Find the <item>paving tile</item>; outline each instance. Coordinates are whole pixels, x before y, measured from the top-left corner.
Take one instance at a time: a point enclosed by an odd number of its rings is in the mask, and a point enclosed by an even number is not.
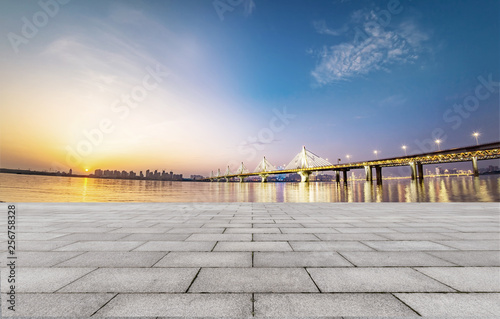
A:
[[[252,316],[252,294],[120,294],[100,310],[95,316],[98,317],[141,317],[148,316],[162,318],[191,318],[195,317],[212,318],[248,318]]]
[[[423,252],[342,252],[341,254],[350,262],[359,267],[393,267],[416,266],[456,266],[452,263]]]
[[[74,243],[60,248],[55,249],[55,251],[129,251],[143,244],[145,242],[137,241],[121,241],[87,241]]]
[[[444,245],[461,250],[500,250],[500,240],[444,240],[442,241],[437,241],[437,243]]]
[[[423,316],[444,317],[460,317],[489,318],[497,318],[500,311],[500,294],[495,293],[477,294],[451,293],[443,294],[435,293],[431,294],[413,293],[412,294],[400,293],[396,294],[396,296]]]
[[[64,235],[67,235],[67,233],[34,233],[30,232],[19,235],[19,230],[18,233],[17,239],[20,240],[24,240],[28,241],[33,240],[51,240],[57,238],[57,240],[67,240],[65,239],[61,239],[59,238],[63,238]]]
[[[149,241],[133,250],[136,251],[211,251],[217,242],[197,242],[175,241]]]
[[[292,251],[292,249],[287,242],[218,242],[213,251]]]
[[[135,234],[131,234],[127,235],[121,239],[119,240],[122,241],[176,241],[183,241],[187,239],[190,235],[191,234],[161,234],[153,233],[147,234],[141,233],[137,233]]]
[[[197,233],[209,233],[220,234],[224,232],[225,228],[201,228],[198,227],[194,228],[174,228],[166,232],[169,234],[182,234],[186,233],[190,234]]]
[[[340,255],[334,252],[254,252],[254,267],[352,267],[353,265]]]
[[[109,232],[110,233],[122,233],[126,234],[141,233],[165,233],[168,229],[163,228],[143,227],[128,227],[124,228],[121,228],[115,229]]]
[[[309,273],[322,292],[445,292],[456,291],[412,269],[406,268],[307,268]]]
[[[338,317],[342,316],[357,317],[373,317],[377,316],[382,317],[412,317],[418,315],[390,294],[347,294],[255,294],[255,317],[260,318],[266,317],[275,318],[297,318]]]
[[[16,268],[16,280],[15,284],[16,288],[16,292],[23,293],[29,293],[38,292],[49,293],[54,292],[77,279],[94,270],[96,268],[73,268],[69,269],[65,268]],[[2,271],[2,283],[7,283],[7,279],[8,274],[6,271]],[[2,285],[2,293],[6,293],[8,290],[7,284]]]
[[[432,255],[460,266],[500,266],[500,251],[444,251],[440,252],[428,252]]]
[[[151,267],[163,257],[167,253],[163,252],[86,252],[78,256],[56,265],[58,267],[88,267],[111,268],[123,268],[146,267]]]
[[[319,242],[289,242],[294,251],[355,251],[373,251],[373,249],[365,245],[360,242],[354,241],[323,241]]]
[[[83,253],[81,252],[31,252],[17,251],[17,257],[18,257],[16,262],[19,267],[50,267],[74,257]],[[0,264],[3,268],[7,263],[6,255],[5,253],[0,256]]]
[[[253,236],[253,240],[256,241],[319,241],[320,239],[314,235],[312,234],[254,234]]]
[[[117,228],[107,228],[89,227],[68,227],[58,230],[58,232],[65,233],[105,233],[110,232],[116,229]]]
[[[53,240],[64,241],[109,241],[107,240],[112,241],[120,239],[125,237],[127,235],[126,234],[104,233],[76,233],[74,234],[69,234],[62,236],[58,237]]]
[[[226,234],[258,234],[256,233],[265,234],[279,234],[281,233],[279,229],[277,228],[229,228],[223,233]]]
[[[421,251],[444,250],[454,250],[456,249],[439,244],[428,241],[363,241],[363,243],[377,250],[382,251]]]
[[[336,228],[337,231],[341,233],[385,233],[396,232],[395,230],[388,228],[384,228],[366,227],[362,228],[352,227],[347,227],[343,228]]]
[[[480,240],[500,240],[500,233],[496,232],[492,233],[483,232],[475,233],[468,233],[458,232],[460,233],[446,234],[449,236],[458,239]]]
[[[17,241],[17,245],[16,249],[19,251],[49,251],[74,243],[74,241],[54,241],[48,240],[46,241]]]
[[[217,252],[170,252],[153,267],[252,267],[252,252]]]
[[[314,233],[338,233],[338,231],[333,228],[323,227],[321,228],[281,228],[282,233],[287,234],[292,234],[307,233],[311,234]]]
[[[198,268],[100,268],[74,282],[60,290],[60,292],[117,292],[121,293],[134,292],[185,292],[198,272]]]
[[[437,240],[449,240],[453,239],[449,234],[435,233],[427,233],[424,232],[420,233],[379,233],[379,235],[385,237],[386,239],[402,241],[415,240],[421,241],[426,240],[430,241]]]
[[[302,268],[202,268],[193,284],[188,292],[285,292],[318,292],[316,287],[305,270]]]
[[[384,233],[380,234],[366,234],[360,233],[362,234],[315,234],[316,236],[322,240],[327,241],[353,241],[372,240],[387,240],[387,238],[383,237]]]
[[[500,268],[496,267],[434,267],[430,268],[417,268],[415,269],[453,288],[463,292],[500,292]]]
[[[235,241],[233,242],[242,241],[248,241],[248,242],[252,241],[252,234],[231,234],[226,233],[222,234],[193,234],[185,240],[188,241],[209,241],[213,242],[218,241]]]
[[[86,318],[90,316],[112,298],[115,294],[28,294],[18,293],[16,296],[16,307],[15,316],[29,318],[38,317],[81,318]],[[8,295],[2,293],[2,309],[3,317],[11,316],[13,312],[7,309],[8,305],[7,300]]]

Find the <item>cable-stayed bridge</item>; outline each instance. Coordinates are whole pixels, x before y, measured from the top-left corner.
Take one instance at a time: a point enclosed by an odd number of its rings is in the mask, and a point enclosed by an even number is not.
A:
[[[365,161],[340,164],[333,164],[308,150],[304,146],[301,150],[284,169],[279,170],[274,166],[264,157],[252,173],[249,171],[242,162],[238,169],[233,174],[228,166],[224,174],[218,168],[217,173],[212,172],[210,177],[205,180],[214,181],[224,180],[228,181],[232,178],[238,178],[241,183],[246,177],[253,176],[260,176],[262,182],[267,182],[269,175],[288,174],[295,173],[301,175],[301,182],[308,182],[311,173],[319,171],[336,171],[336,181],[340,182],[340,174],[342,174],[344,182],[347,182],[347,171],[357,169],[364,169],[367,181],[373,181],[373,168],[375,168],[375,173],[377,182],[382,182],[382,167],[410,166],[411,170],[411,178],[423,180],[424,176],[423,165],[457,162],[472,162],[473,175],[478,176],[478,161],[483,160],[500,158],[500,142],[490,143],[451,149],[421,154]]]

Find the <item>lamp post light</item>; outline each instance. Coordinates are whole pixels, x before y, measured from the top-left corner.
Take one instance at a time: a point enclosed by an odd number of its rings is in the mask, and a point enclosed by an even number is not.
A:
[[[405,154],[406,157],[407,155],[407,146],[405,145],[403,145],[402,148],[404,150]]]
[[[476,141],[476,145],[479,145],[478,138],[480,134],[478,133],[480,132],[473,132],[472,136],[474,137]]]
[[[437,139],[436,138],[435,143],[436,143],[438,147],[438,151],[442,150],[440,148],[440,146],[441,140]]]
[[[348,161],[349,164],[350,162],[350,158],[351,156],[350,155],[346,155],[346,157]]]
[[[375,154],[377,161],[378,159],[378,151],[376,150],[374,150],[374,154]]]

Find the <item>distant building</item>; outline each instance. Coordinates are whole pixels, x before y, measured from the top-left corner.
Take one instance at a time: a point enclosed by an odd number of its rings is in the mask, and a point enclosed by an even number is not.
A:
[[[72,169],[70,169],[68,175],[72,175]]]

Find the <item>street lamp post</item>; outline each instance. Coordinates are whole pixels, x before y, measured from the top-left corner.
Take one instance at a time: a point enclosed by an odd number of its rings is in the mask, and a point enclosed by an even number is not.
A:
[[[376,150],[374,150],[374,154],[375,154],[377,161],[378,159],[378,151]]]
[[[480,132],[473,132],[473,134],[472,134],[476,141],[476,145],[479,145],[478,138],[480,134],[478,133]]]
[[[407,155],[407,146],[405,145],[403,145],[402,148],[404,150],[405,154],[406,157]]]
[[[346,155],[346,157],[348,161],[349,164],[350,162],[350,158],[351,156],[350,155]]]
[[[435,143],[436,143],[438,147],[438,151],[442,150],[440,148],[440,146],[441,140],[437,139],[436,138]]]

